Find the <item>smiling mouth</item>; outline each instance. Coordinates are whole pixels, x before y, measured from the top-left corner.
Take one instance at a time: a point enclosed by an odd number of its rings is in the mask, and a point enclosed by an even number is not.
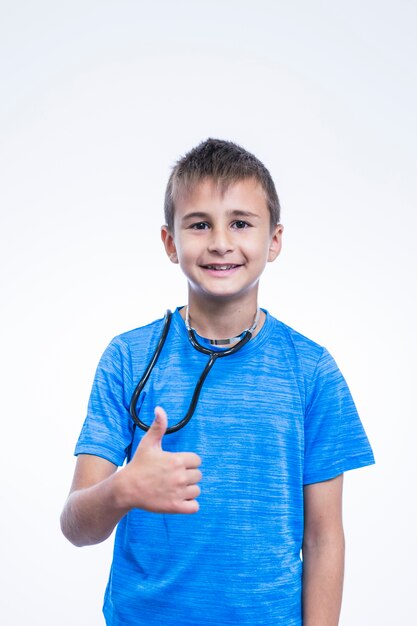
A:
[[[240,265],[234,264],[210,264],[202,266],[205,269],[220,271],[225,271],[233,269],[234,269],[241,266]]]

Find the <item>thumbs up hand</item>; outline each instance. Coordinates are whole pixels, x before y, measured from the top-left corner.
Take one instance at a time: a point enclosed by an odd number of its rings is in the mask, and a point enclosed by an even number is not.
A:
[[[166,513],[179,513],[186,514],[198,512],[199,505],[196,499],[200,494],[200,489],[197,483],[201,480],[202,474],[198,468],[202,461],[197,454],[189,452],[170,453],[162,450],[162,440],[167,428],[167,415],[161,407],[155,407],[155,418],[151,426],[142,439],[133,458],[119,473],[123,481],[122,485],[123,499],[127,508],[139,508],[153,512]]]

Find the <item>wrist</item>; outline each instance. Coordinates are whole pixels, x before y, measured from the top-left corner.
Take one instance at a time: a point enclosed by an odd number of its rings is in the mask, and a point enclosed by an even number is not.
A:
[[[115,510],[123,516],[125,514],[134,507],[132,500],[132,490],[129,485],[128,475],[126,474],[126,466],[119,470],[111,477],[110,494],[111,501]]]

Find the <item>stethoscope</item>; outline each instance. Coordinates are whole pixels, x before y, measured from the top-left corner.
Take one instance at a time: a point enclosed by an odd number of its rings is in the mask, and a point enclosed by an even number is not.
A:
[[[178,431],[188,424],[194,414],[203,384],[209,372],[218,358],[222,358],[234,354],[249,342],[259,321],[260,309],[258,308],[252,326],[238,336],[239,341],[230,347],[220,351],[216,351],[202,345],[197,341],[195,330],[189,325],[188,306],[185,322],[189,341],[196,350],[210,356],[203,370],[195,387],[193,395],[187,412],[184,418],[172,426],[167,428],[166,434],[170,434]],[[133,393],[130,404],[130,414],[135,424],[140,428],[145,431],[149,430],[149,426],[140,420],[137,414],[137,405],[138,399],[158,359],[167,338],[172,318],[172,312],[167,309],[164,319],[163,329],[154,353],[148,364],[144,373]],[[228,340],[208,340],[213,344],[217,345],[227,343],[236,338]]]

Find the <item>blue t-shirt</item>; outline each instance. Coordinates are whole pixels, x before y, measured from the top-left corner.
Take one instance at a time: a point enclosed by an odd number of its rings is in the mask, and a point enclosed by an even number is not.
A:
[[[194,416],[184,429],[164,437],[163,446],[166,451],[193,451],[202,457],[200,509],[196,515],[156,514],[133,508],[120,522],[116,532],[114,556],[103,609],[109,626],[236,626],[301,626],[301,587],[302,565],[300,554],[303,536],[303,486],[332,478],[348,470],[371,464],[375,461],[345,380],[328,351],[267,314],[265,323],[257,336],[236,353],[217,360],[204,383]],[[99,362],[88,411],[75,453],[98,455],[120,466],[133,455],[144,432],[134,426],[128,412],[131,396],[151,357],[162,331],[162,319],[114,338]],[[156,404],[166,409],[171,426],[185,416],[197,381],[209,358],[192,347],[178,309],[173,315],[170,331],[159,359],[138,401],[141,421],[151,424]]]

